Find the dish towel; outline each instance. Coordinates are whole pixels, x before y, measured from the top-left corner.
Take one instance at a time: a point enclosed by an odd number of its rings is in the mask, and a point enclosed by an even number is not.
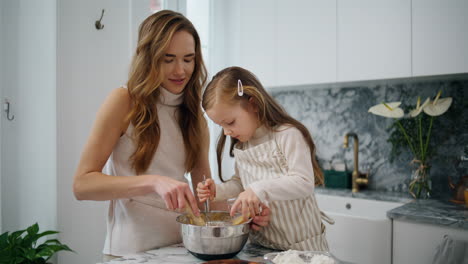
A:
[[[452,239],[449,235],[445,235],[441,244],[438,245],[434,253],[432,264],[468,264],[468,241],[456,240]]]

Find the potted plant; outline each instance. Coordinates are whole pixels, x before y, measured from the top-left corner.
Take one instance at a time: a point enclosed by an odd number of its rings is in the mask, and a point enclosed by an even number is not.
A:
[[[67,245],[63,244],[56,239],[50,239],[41,244],[37,244],[39,239],[45,236],[59,233],[59,232],[51,230],[39,233],[39,225],[36,223],[26,229],[13,232],[12,233],[6,232],[0,235],[0,263],[15,264],[45,264],[56,252],[64,250],[65,251],[72,251]]]
[[[402,108],[400,108],[401,102],[382,103],[369,109],[370,113],[377,115],[395,119],[394,123],[390,128],[390,136],[388,141],[392,143],[392,155],[398,154],[401,147],[408,147],[414,157],[411,163],[415,165],[415,169],[412,174],[409,186],[409,191],[414,198],[430,198],[432,190],[429,178],[429,160],[433,152],[429,150],[429,144],[433,127],[434,119],[443,114],[448,110],[452,103],[452,97],[440,98],[441,92],[440,90],[434,100],[427,98],[421,105],[421,100],[419,96],[416,105],[406,116]],[[421,115],[424,112],[426,116]]]

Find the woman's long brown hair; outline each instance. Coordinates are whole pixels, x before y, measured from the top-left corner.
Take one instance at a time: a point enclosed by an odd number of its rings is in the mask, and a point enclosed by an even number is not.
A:
[[[208,85],[203,95],[202,102],[202,106],[206,111],[215,105],[220,100],[229,104],[241,102],[241,106],[246,104],[251,97],[258,108],[258,114],[260,123],[270,130],[275,131],[281,125],[287,124],[296,127],[302,134],[310,150],[316,185],[320,185],[324,183],[323,174],[316,159],[316,148],[308,129],[301,123],[289,115],[266,91],[258,79],[252,73],[245,69],[238,67],[229,67],[217,73]],[[218,172],[221,180],[224,182],[221,171],[222,155],[226,139],[226,135],[221,131],[217,146],[217,154]],[[233,158],[233,148],[235,144],[239,142],[238,139],[231,137],[231,144],[229,154]],[[237,92],[237,86],[238,80],[241,80],[243,87],[243,96],[239,96]]]
[[[138,43],[132,62],[127,85],[132,104],[132,108],[127,118],[134,125],[133,138],[137,148],[130,158],[133,167],[137,174],[142,174],[147,170],[159,144],[161,129],[156,106],[160,93],[159,89],[164,77],[160,67],[167,49],[174,34],[179,31],[187,31],[193,36],[195,43],[195,65],[193,73],[184,90],[183,101],[178,110],[179,125],[183,136],[186,156],[185,167],[186,172],[190,172],[196,165],[200,156],[203,142],[199,138],[204,138],[206,129],[206,122],[200,105],[202,89],[206,82],[206,69],[202,57],[200,39],[198,34],[192,23],[182,14],[168,10],[162,10],[150,16],[140,25]]]

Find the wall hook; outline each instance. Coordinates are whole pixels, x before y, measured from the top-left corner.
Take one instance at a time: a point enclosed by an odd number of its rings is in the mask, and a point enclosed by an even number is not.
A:
[[[12,121],[14,119],[14,115],[13,114],[10,118],[10,103],[7,101],[5,101],[4,104],[4,110],[6,114],[7,119],[10,121]]]
[[[102,11],[100,19],[95,22],[95,26],[97,30],[100,30],[104,28],[104,25],[100,22],[102,21],[105,10],[103,8]]]

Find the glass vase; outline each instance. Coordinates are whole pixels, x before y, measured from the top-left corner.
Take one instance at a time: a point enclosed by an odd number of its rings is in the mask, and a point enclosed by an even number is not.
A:
[[[429,178],[429,167],[427,163],[423,162],[417,162],[418,166],[415,167],[412,172],[411,179],[409,186],[409,191],[412,196],[416,199],[427,199],[431,198],[432,191],[431,186],[431,182]]]

